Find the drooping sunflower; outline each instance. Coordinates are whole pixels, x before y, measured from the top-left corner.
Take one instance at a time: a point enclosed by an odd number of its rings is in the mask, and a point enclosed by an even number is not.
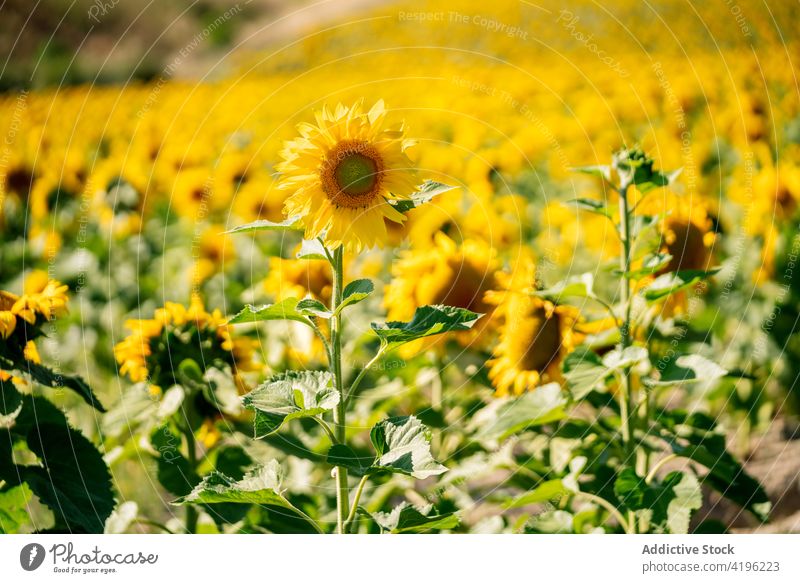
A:
[[[489,300],[497,302],[499,314],[503,319],[499,341],[493,352],[493,358],[487,362],[489,369],[489,377],[496,390],[496,396],[518,395],[531,390],[542,384],[560,379],[560,367],[564,358],[575,346],[577,338],[574,328],[578,318],[578,310],[569,306],[557,306],[544,299],[530,294],[535,288],[535,266],[532,258],[523,255],[515,266],[512,274],[506,274],[505,291],[489,295]]]
[[[416,189],[416,173],[406,151],[414,142],[406,138],[403,124],[385,127],[386,110],[383,101],[379,101],[367,112],[363,112],[361,101],[348,108],[340,103],[333,112],[325,106],[316,116],[316,124],[303,123],[298,126],[301,137],[286,143],[281,155],[284,161],[276,167],[283,174],[278,187],[291,192],[284,205],[285,215],[301,219],[306,239],[322,237],[331,248],[342,246],[352,251],[384,244],[388,238],[384,218],[400,224],[406,217],[393,206],[392,202],[407,200]]]

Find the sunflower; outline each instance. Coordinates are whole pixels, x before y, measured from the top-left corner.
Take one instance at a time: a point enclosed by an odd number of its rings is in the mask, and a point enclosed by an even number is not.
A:
[[[134,319],[126,321],[125,326],[131,333],[114,347],[115,358],[120,366],[120,374],[126,375],[134,382],[150,381],[151,386],[157,394],[159,387],[167,387],[176,383],[174,367],[188,357],[209,367],[215,366],[219,363],[229,366],[234,374],[236,382],[240,384],[239,372],[253,370],[253,342],[248,338],[233,339],[225,318],[219,310],[207,312],[199,295],[194,294],[188,307],[178,303],[168,302],[163,307],[156,310],[152,319]]]
[[[318,300],[328,305],[331,298],[333,281],[330,266],[326,261],[314,260],[286,259],[272,256],[269,261],[270,268],[267,277],[264,282],[264,290],[278,302],[290,297],[310,297]]]
[[[391,204],[396,201],[407,200],[416,189],[416,173],[405,151],[414,143],[406,138],[403,124],[384,128],[386,112],[383,101],[378,101],[367,113],[363,113],[361,101],[348,108],[340,103],[332,113],[326,106],[316,116],[316,125],[305,123],[298,126],[301,137],[286,143],[281,153],[283,160],[276,168],[282,173],[280,188],[291,192],[284,205],[285,215],[301,219],[306,239],[324,237],[327,245],[333,248],[343,246],[352,251],[384,244],[388,237],[384,218],[401,224],[406,217]]]
[[[4,339],[9,338],[16,328],[17,324],[17,317],[13,311],[13,307],[18,299],[18,296],[4,290],[0,290],[0,336]]]
[[[516,266],[513,273],[506,278],[506,291],[489,295],[489,300],[497,302],[503,321],[500,331],[500,339],[493,353],[493,358],[487,362],[490,380],[495,388],[497,396],[518,395],[535,388],[540,384],[560,380],[560,366],[564,358],[573,348],[577,340],[574,328],[578,314],[577,310],[569,306],[557,306],[548,301],[532,295],[535,279],[535,267],[532,258],[523,256]]]
[[[485,300],[486,293],[497,288],[496,274],[499,266],[493,249],[481,240],[469,239],[459,245],[444,233],[439,232],[434,235],[433,246],[429,248],[415,249],[404,252],[392,268],[392,281],[386,288],[385,303],[390,320],[410,320],[417,308],[425,305],[442,304],[467,309],[480,314],[490,315],[495,307]],[[463,343],[470,344],[480,338],[492,319],[484,316],[471,330],[459,334],[455,337]]]

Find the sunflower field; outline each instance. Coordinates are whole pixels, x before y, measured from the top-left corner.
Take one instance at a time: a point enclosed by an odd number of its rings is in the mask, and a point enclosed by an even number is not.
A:
[[[241,30],[242,40],[195,77],[173,74],[224,24],[245,20],[250,3],[218,5],[221,16],[183,38],[185,45],[146,78],[68,82],[69,61],[49,85],[10,84],[0,101],[0,533],[665,533],[800,532],[800,90],[796,68],[800,7],[794,2],[554,1],[401,0],[288,7],[285,16]],[[92,3],[99,24],[116,3]]]

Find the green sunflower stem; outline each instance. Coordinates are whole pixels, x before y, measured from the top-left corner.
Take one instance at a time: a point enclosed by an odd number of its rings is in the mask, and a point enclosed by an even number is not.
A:
[[[632,345],[631,320],[631,283],[626,274],[630,271],[631,257],[631,213],[627,196],[629,184],[622,182],[619,191],[620,237],[622,244],[622,250],[620,256],[620,269],[622,273],[620,280],[620,297],[623,314],[620,343],[622,351]],[[636,446],[634,439],[635,421],[636,423],[634,385],[630,369],[626,367],[621,374],[620,406],[621,426],[622,438],[625,450],[625,462],[629,463],[637,458]],[[628,521],[631,532],[636,533],[637,529],[636,519],[634,512],[629,512]]]
[[[333,253],[332,269],[333,273],[332,311],[335,315],[331,320],[331,353],[332,359],[330,365],[339,396],[339,402],[334,411],[334,433],[338,443],[346,444],[346,398],[342,372],[342,324],[341,313],[336,311],[342,301],[343,285],[343,247],[339,246]],[[337,509],[337,533],[342,534],[346,533],[345,525],[349,511],[349,495],[347,469],[342,466],[336,466],[335,470]]]

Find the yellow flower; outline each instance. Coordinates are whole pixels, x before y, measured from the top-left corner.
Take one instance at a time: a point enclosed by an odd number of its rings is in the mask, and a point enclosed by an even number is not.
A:
[[[637,214],[662,216],[662,251],[670,254],[672,259],[664,271],[703,270],[708,269],[711,259],[711,252],[716,238],[705,201],[699,196],[682,196],[666,190],[648,195],[637,207]]]
[[[33,325],[36,321],[36,315],[40,314],[47,320],[64,314],[67,310],[67,293],[68,287],[55,280],[48,280],[44,287],[33,293],[26,293],[15,302],[11,310],[21,318]]]
[[[389,201],[407,200],[416,188],[415,172],[405,150],[414,143],[405,138],[403,124],[384,129],[385,110],[383,101],[378,101],[367,114],[363,112],[361,102],[349,107],[339,104],[332,113],[326,106],[316,117],[316,125],[305,123],[298,126],[301,137],[287,143],[281,154],[284,161],[277,166],[282,175],[279,187],[292,193],[285,203],[284,210],[287,216],[300,218],[305,229],[305,238],[312,239],[322,236],[330,247],[344,246],[349,250],[358,251],[366,247],[384,244],[388,238],[384,218],[401,224],[405,218]]]
[[[17,319],[12,309],[19,297],[7,291],[0,290],[0,336],[4,339],[9,338],[16,328]]]
[[[267,277],[264,282],[264,290],[273,297],[275,301],[281,301],[289,297],[301,298],[309,296],[328,305],[331,299],[332,285],[332,278],[330,266],[326,261],[318,260],[307,260],[287,259],[272,257],[269,261],[270,269]]]
[[[535,268],[533,261],[528,257],[521,257],[508,281],[507,290],[500,294],[493,294],[489,296],[500,304],[498,308],[504,320],[500,332],[500,339],[493,353],[494,358],[488,361],[490,379],[496,390],[497,396],[518,395],[535,388],[543,383],[560,380],[560,366],[564,358],[573,348],[577,340],[574,328],[578,314],[576,309],[568,306],[557,306],[530,293],[534,290]]]
[[[238,373],[242,371],[254,370],[253,356],[255,344],[249,338],[233,339],[225,318],[219,310],[206,311],[201,298],[195,293],[188,307],[174,302],[166,302],[164,307],[156,310],[152,319],[134,319],[126,321],[125,326],[131,333],[114,347],[115,358],[120,366],[120,375],[127,375],[133,382],[142,382],[150,379],[152,384],[158,386],[171,386],[175,382],[173,368],[181,361],[173,362],[173,358],[197,357],[198,361],[212,362],[215,358],[221,358],[230,366],[239,384]],[[159,352],[153,349],[164,345],[168,348]]]
[[[457,334],[456,338],[468,344],[480,339],[490,321],[489,316],[495,307],[485,301],[485,293],[496,288],[496,273],[499,265],[494,252],[484,241],[466,240],[460,245],[443,233],[435,233],[433,247],[406,251],[392,267],[392,283],[386,288],[385,301],[389,320],[409,321],[417,308],[426,305],[441,304],[464,308],[487,316],[481,319],[470,331]]]

